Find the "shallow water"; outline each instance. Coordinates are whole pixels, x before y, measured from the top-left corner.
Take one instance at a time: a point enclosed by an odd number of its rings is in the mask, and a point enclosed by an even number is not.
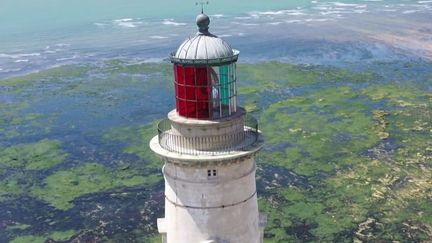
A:
[[[389,214],[385,213],[392,203],[383,203],[372,192],[378,188],[386,188],[388,197],[416,198],[419,203],[430,197],[430,141],[431,95],[423,87],[430,87],[432,64],[422,61],[380,62],[361,67],[361,71],[321,66],[294,65],[275,62],[238,65],[240,101],[255,117],[260,118],[260,128],[266,136],[266,147],[258,157],[258,190],[261,208],[269,215],[269,225],[266,232],[267,242],[289,241],[296,237],[306,241],[368,239],[393,240],[420,240],[432,236],[427,232],[429,204],[416,205],[408,201],[406,206]],[[69,65],[24,76],[2,80],[0,132],[0,176],[2,180],[0,184],[0,241],[39,242],[46,240],[112,241],[150,242],[156,231],[155,222],[163,213],[163,185],[160,171],[161,163],[147,147],[149,139],[156,134],[155,120],[162,119],[173,106],[170,64],[137,64],[123,60],[111,60],[90,64]],[[341,217],[355,218],[341,225],[334,225],[331,231],[323,226],[329,224],[324,207]],[[373,235],[368,238],[364,234],[360,224],[370,217],[383,225],[383,229],[367,230]],[[423,230],[411,230],[409,235],[398,230],[408,223]],[[372,188],[357,188],[357,181],[369,180]],[[353,197],[351,201],[335,205],[334,199],[343,201],[345,197]],[[403,65],[403,75],[392,76]],[[393,178],[394,183],[380,181],[389,176]],[[347,211],[346,207],[360,208],[358,212]],[[312,209],[315,215],[300,214]],[[339,185],[353,185],[352,191]],[[415,223],[406,219],[406,215],[416,219]],[[309,209],[307,205],[313,202],[315,208]],[[365,166],[374,170],[364,172]]]

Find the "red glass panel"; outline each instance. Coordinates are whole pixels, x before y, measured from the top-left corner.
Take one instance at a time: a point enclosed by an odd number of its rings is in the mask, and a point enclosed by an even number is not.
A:
[[[211,68],[205,67],[198,67],[194,69],[196,70],[195,71],[196,77],[195,76],[197,86],[207,86],[210,84],[211,80],[210,75],[209,76],[211,70],[208,70]]]
[[[175,86],[177,87],[177,98],[184,99],[186,99],[186,92],[185,87],[181,85],[179,85]]]
[[[195,95],[195,91],[197,88],[193,86],[186,86],[186,96],[185,98],[190,101],[194,101],[196,100]]]
[[[185,115],[183,116],[190,118],[197,118],[196,106],[196,102],[194,101],[186,101],[186,108],[187,110]]]
[[[195,86],[195,76],[194,67],[184,67],[184,83],[187,85]]]
[[[209,103],[207,102],[197,102],[197,111],[196,113],[197,117],[195,118],[201,118],[199,119],[208,118],[210,117],[209,108]]]
[[[211,69],[207,67],[186,67],[174,65],[175,78],[176,82],[176,108],[179,115],[190,118],[196,118],[203,119],[211,117],[211,111],[210,107],[212,107],[211,92],[211,79],[209,76]]]
[[[178,84],[183,84],[185,83],[184,68],[183,66],[175,65],[174,64],[175,74],[175,79]]]
[[[177,110],[179,114],[179,115],[184,116],[186,116],[187,112],[187,109],[186,102],[182,100],[177,100],[177,105],[178,103]]]

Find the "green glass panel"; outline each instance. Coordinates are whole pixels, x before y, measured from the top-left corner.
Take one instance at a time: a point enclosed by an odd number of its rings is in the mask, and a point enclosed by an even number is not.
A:
[[[221,104],[224,105],[229,105],[229,99],[230,95],[229,90],[230,78],[229,66],[220,66],[219,70],[220,72],[221,98]]]
[[[235,94],[235,75],[234,77],[235,73],[235,64],[233,64],[231,65],[230,80],[230,93],[231,95],[229,96],[233,97]]]

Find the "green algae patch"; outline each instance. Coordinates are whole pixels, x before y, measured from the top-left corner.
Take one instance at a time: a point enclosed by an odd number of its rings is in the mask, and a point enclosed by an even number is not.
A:
[[[7,226],[7,230],[25,230],[31,227],[31,225],[25,224],[17,224],[13,225]]]
[[[104,62],[106,69],[111,73],[126,73],[130,75],[133,74],[139,74],[158,73],[172,75],[172,67],[170,64],[160,63],[140,63],[132,64],[125,60],[117,59],[115,60],[109,60]]]
[[[44,243],[46,239],[45,237],[41,236],[36,236],[31,235],[27,236],[20,236],[16,238],[9,242],[12,243]]]
[[[0,151],[0,164],[13,168],[22,168],[28,170],[41,170],[48,169],[64,161],[66,157],[66,153],[62,151],[60,146],[60,142],[56,140],[51,140],[45,139],[36,143],[30,144],[20,144],[12,146]]]
[[[349,87],[337,87],[316,92],[304,97],[294,97],[272,104],[261,114],[261,128],[266,137],[266,143],[271,146],[283,146],[285,151],[280,158],[275,160],[274,154],[270,153],[264,161],[283,165],[299,174],[310,176],[319,171],[332,171],[338,166],[343,166],[347,161],[340,158],[363,151],[373,146],[378,142],[379,138],[374,130],[375,124],[373,117],[368,112],[365,100]]]
[[[161,235],[155,235],[155,236],[148,238],[147,241],[149,243],[158,243],[162,242],[162,238]]]
[[[374,72],[353,72],[348,70],[328,67],[323,67],[311,65],[296,65],[273,61],[256,64],[238,64],[238,75],[240,82],[239,89],[239,93],[245,95],[261,92],[265,90],[271,90],[284,89],[288,87],[296,87],[300,86],[326,82],[327,83],[338,83],[345,82],[364,83],[373,81],[379,78]]]
[[[44,234],[43,236],[39,235],[34,235],[20,236],[15,238],[11,241],[9,242],[14,243],[43,243],[47,241],[47,240],[62,241],[67,241],[71,239],[77,232],[74,230],[67,230],[65,231],[55,231],[51,233],[48,235]]]
[[[389,113],[386,112],[381,110],[374,110],[373,112],[373,116],[376,122],[375,129],[377,134],[380,139],[386,139],[389,137],[389,133],[386,131],[389,124],[388,119],[387,121],[387,116],[389,116]]]
[[[0,80],[0,85],[8,88],[10,92],[18,92],[27,87],[40,83],[46,83],[58,81],[60,79],[72,79],[81,77],[82,75],[91,70],[91,65],[65,65],[38,72],[32,73],[24,76],[14,77],[6,79]]]
[[[69,230],[65,231],[56,231],[50,234],[49,237],[51,239],[55,241],[67,241],[71,239],[77,232],[74,230]]]
[[[13,176],[3,179],[0,183],[0,202],[11,198],[14,198],[20,195],[25,191],[22,184],[20,182],[20,178],[18,177]]]
[[[94,163],[90,163],[65,171],[59,171],[45,178],[43,182],[43,186],[33,188],[31,192],[32,195],[47,202],[52,206],[58,209],[65,210],[72,208],[74,199],[87,194],[95,193],[105,191],[119,187],[127,187],[151,185],[160,181],[160,179],[156,176],[145,177],[138,175],[138,172],[130,170],[119,173],[100,164]]]

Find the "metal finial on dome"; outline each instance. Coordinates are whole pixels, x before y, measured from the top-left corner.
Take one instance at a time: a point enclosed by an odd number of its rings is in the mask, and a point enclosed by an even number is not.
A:
[[[208,32],[210,22],[210,18],[206,15],[204,14],[199,14],[196,19],[196,21],[198,28],[199,32],[202,33],[207,34]]]
[[[197,4],[201,5],[201,14],[204,14],[204,5],[208,5],[209,3],[209,1],[203,2],[205,1],[200,1],[202,2],[196,2],[196,5],[199,5]]]

